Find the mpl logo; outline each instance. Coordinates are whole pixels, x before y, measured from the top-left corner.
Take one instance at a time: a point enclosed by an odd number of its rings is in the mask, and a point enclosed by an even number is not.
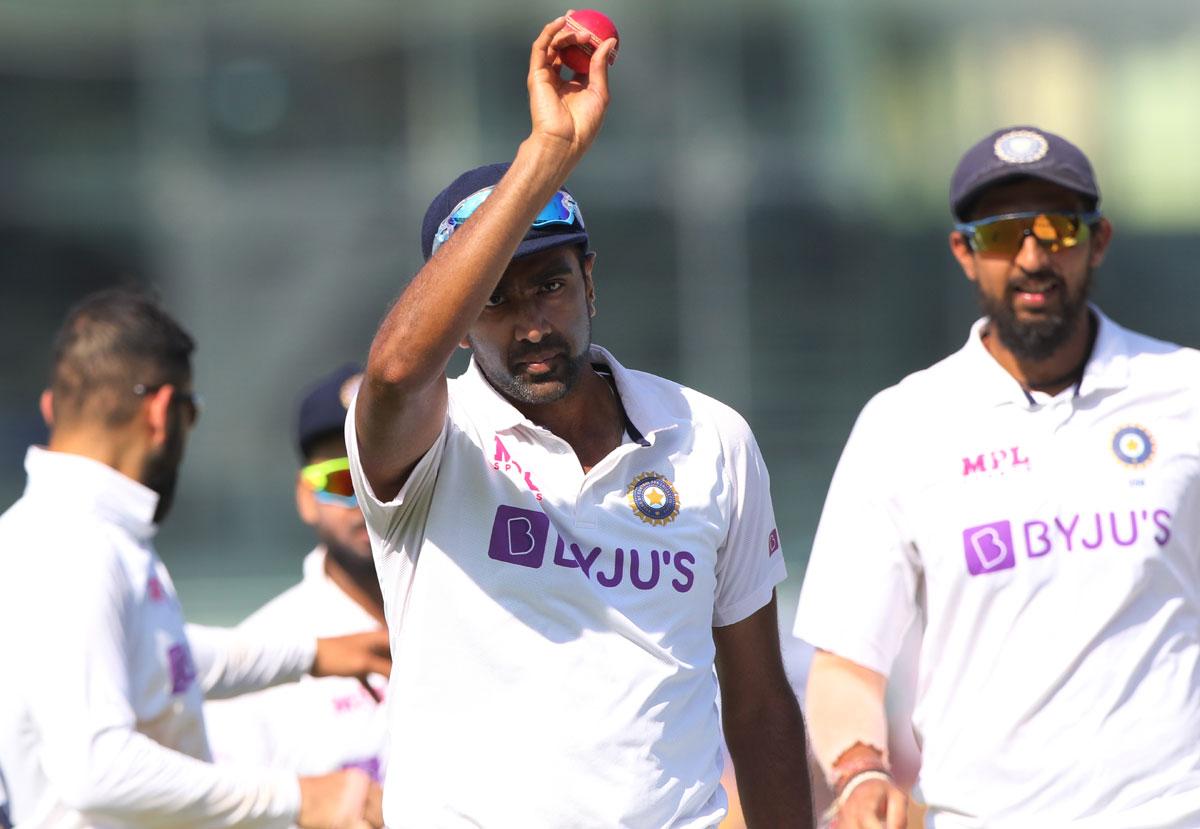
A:
[[[1015,564],[1015,556],[1010,521],[1001,521],[966,529],[963,533],[964,549],[969,573],[973,576],[1013,568]]]

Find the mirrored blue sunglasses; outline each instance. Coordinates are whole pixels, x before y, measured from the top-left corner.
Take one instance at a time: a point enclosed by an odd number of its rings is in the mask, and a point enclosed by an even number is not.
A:
[[[577,225],[581,230],[585,229],[582,214],[577,203],[571,195],[564,190],[559,190],[536,216],[532,224],[533,229],[551,225]],[[460,202],[440,224],[434,237],[431,249],[431,255],[437,251],[450,237],[458,227],[470,217],[494,190],[494,186],[488,186],[468,196]]]

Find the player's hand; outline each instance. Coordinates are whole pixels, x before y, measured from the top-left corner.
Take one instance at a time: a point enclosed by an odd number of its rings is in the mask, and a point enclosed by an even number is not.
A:
[[[318,639],[315,659],[311,670],[312,676],[342,676],[358,678],[368,692],[378,703],[379,697],[368,682],[368,676],[373,673],[389,677],[391,666],[389,639],[386,629],[344,636]]]
[[[382,795],[380,787],[362,770],[353,769],[319,776],[300,777],[301,807],[295,823],[303,829],[379,829],[383,826],[382,811]]]
[[[868,780],[855,787],[839,810],[834,825],[838,829],[907,829],[907,795],[891,781],[879,780]]]
[[[571,154],[581,157],[598,135],[609,101],[608,74],[608,57],[617,42],[614,37],[607,40],[591,55],[589,74],[578,76],[569,81],[562,78],[559,50],[569,45],[586,43],[588,36],[565,27],[565,17],[559,17],[547,24],[532,46],[527,84],[529,94],[533,135],[565,143]]]

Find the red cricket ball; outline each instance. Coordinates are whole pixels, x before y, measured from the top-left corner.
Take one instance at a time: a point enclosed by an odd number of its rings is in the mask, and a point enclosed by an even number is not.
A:
[[[563,63],[577,74],[587,74],[590,67],[590,60],[595,50],[601,46],[604,41],[610,38],[619,38],[616,27],[610,18],[598,11],[589,8],[572,12],[565,17],[566,28],[587,35],[589,40],[581,44],[568,46],[560,52]],[[607,58],[610,66],[615,63],[618,49],[614,47]]]

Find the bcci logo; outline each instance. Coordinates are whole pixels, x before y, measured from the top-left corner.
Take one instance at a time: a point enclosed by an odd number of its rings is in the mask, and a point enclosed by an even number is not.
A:
[[[1140,426],[1129,425],[1121,428],[1115,434],[1112,441],[1112,449],[1118,460],[1131,467],[1138,468],[1145,466],[1152,460],[1155,452],[1155,443],[1148,431]]]
[[[1041,160],[1047,153],[1049,148],[1047,140],[1043,135],[1031,130],[1015,130],[1006,133],[997,138],[994,144],[994,154],[1002,161],[1012,164],[1027,164]]]
[[[344,408],[348,410],[350,405],[357,393],[363,379],[363,373],[356,373],[343,382],[339,390],[339,400]]]
[[[673,485],[666,477],[652,471],[638,475],[631,483],[627,491],[627,500],[635,514],[646,523],[657,526],[667,525],[677,517],[679,510],[679,496]]]

